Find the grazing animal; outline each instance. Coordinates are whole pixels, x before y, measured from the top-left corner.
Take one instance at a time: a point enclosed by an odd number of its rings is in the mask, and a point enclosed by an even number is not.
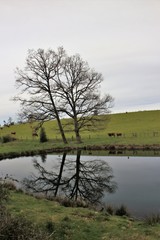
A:
[[[33,138],[34,137],[37,136],[38,138],[38,134],[36,133],[32,133]]]
[[[116,133],[117,137],[122,136],[122,133]]]
[[[115,133],[108,133],[109,138],[110,137],[114,136],[115,137],[116,136]]]
[[[11,132],[12,135],[16,135],[16,132]]]

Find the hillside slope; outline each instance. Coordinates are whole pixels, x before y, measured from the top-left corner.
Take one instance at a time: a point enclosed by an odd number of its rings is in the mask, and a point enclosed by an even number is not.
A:
[[[126,113],[112,114],[108,115],[107,119],[102,123],[98,123],[98,127],[94,127],[88,131],[86,130],[81,133],[83,140],[85,144],[160,144],[160,121],[159,123],[160,116],[160,110],[156,110],[154,111],[150,111],[130,112]],[[21,125],[16,124],[12,126],[8,127],[4,127],[0,131],[0,137],[1,137],[7,134],[16,133],[14,137],[19,140],[38,140],[40,137],[32,137],[32,130],[35,124],[26,123]],[[48,138],[56,142],[61,139],[58,129],[57,124],[55,120],[49,122],[46,122],[44,125],[46,132]],[[68,139],[71,143],[75,142],[75,138],[74,133],[71,128],[66,128],[65,126],[66,135]],[[64,125],[69,122],[69,119],[63,119],[63,123]],[[109,136],[108,133],[116,133],[114,138],[114,136]],[[120,133],[118,138],[117,133]],[[104,118],[104,116],[101,117]]]

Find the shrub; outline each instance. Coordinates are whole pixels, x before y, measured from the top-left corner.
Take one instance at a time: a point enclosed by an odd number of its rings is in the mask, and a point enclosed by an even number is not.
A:
[[[14,180],[10,179],[8,179],[6,180],[5,178],[4,183],[4,187],[8,189],[9,190],[17,190]]]
[[[6,183],[2,182],[0,182],[0,205],[2,205],[8,200],[9,196],[9,190]]]
[[[42,126],[41,128],[40,135],[40,141],[41,143],[46,142],[48,141],[45,130]]]
[[[113,215],[114,213],[114,209],[111,205],[107,205],[106,207],[106,211],[109,215]]]
[[[41,230],[31,222],[22,216],[13,216],[8,212],[6,207],[5,206],[5,202],[8,200],[9,196],[9,192],[10,184],[6,184],[5,182],[1,182],[0,185],[0,239],[3,240],[29,240],[27,239],[34,240],[47,240],[49,235]]]
[[[158,223],[160,223],[160,214],[153,214],[150,216],[146,217],[145,222],[150,225],[154,225]]]
[[[123,205],[120,206],[120,207],[116,209],[115,214],[115,215],[120,216],[130,216],[130,215],[127,208]]]
[[[6,135],[2,137],[2,143],[6,143],[9,142],[17,140],[13,137],[9,135]]]
[[[59,203],[63,206],[68,207],[74,207],[74,201],[70,199],[66,198],[61,198],[63,199],[60,199]]]
[[[62,206],[69,207],[82,207],[84,208],[89,207],[89,204],[83,200],[79,199],[75,200],[67,198],[68,197],[64,197],[60,198],[62,197],[58,197],[53,200],[55,200],[61,204]]]
[[[18,216],[14,217],[12,216],[8,213],[7,213],[3,215],[0,220],[0,239],[3,240],[12,240],[10,239],[18,240],[22,239],[25,240],[29,240],[27,239],[34,240],[46,240],[48,239],[46,235],[46,233],[42,232],[39,228],[33,225],[32,223],[22,216]]]

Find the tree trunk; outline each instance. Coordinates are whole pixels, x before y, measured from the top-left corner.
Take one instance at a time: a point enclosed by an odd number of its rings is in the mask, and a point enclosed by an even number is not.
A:
[[[79,133],[79,131],[75,131],[77,143],[82,143],[81,137]]]
[[[51,100],[54,111],[58,125],[62,139],[65,144],[67,144],[68,143],[66,138],[64,132],[61,122],[58,112],[53,99],[52,96],[50,89],[50,86],[48,81],[48,85],[50,100]]]
[[[82,143],[81,137],[79,131],[77,119],[75,117],[74,122],[75,131],[76,139],[77,143]]]
[[[59,128],[63,142],[66,144],[68,143],[64,133],[64,132],[60,119],[58,114],[56,117]]]

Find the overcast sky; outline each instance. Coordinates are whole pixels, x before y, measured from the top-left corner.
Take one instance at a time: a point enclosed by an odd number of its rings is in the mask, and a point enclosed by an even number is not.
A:
[[[8,117],[16,118],[16,114],[19,109],[19,105],[9,100],[18,92],[15,86],[15,76],[14,71],[16,67],[23,67],[28,49],[36,49],[41,48],[46,49],[51,48],[55,50],[60,46],[64,47],[68,54],[72,54],[79,53],[83,59],[89,63],[90,67],[103,74],[104,80],[102,86],[102,92],[111,94],[115,98],[115,103],[112,112],[119,112],[134,111],[152,109],[160,109],[160,4],[160,0],[0,0],[0,79],[1,83],[0,90],[0,123],[8,119]]]

